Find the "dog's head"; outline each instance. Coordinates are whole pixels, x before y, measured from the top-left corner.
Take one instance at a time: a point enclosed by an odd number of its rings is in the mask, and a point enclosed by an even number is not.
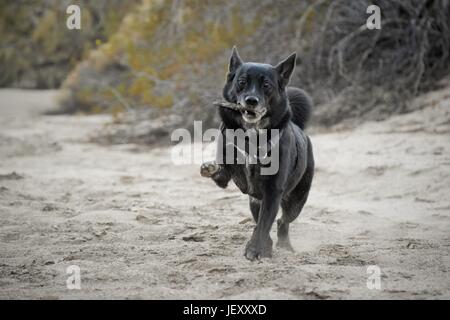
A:
[[[243,109],[240,113],[235,111],[225,111],[226,116],[232,116],[237,123],[241,123],[245,127],[254,127],[261,128],[269,125],[274,116],[279,117],[288,112],[288,108],[286,94],[286,89],[295,66],[296,54],[292,54],[286,59],[275,66],[267,64],[248,62],[243,62],[238,53],[234,46],[230,60],[226,83],[223,90],[223,95],[226,100],[232,103],[239,104]]]

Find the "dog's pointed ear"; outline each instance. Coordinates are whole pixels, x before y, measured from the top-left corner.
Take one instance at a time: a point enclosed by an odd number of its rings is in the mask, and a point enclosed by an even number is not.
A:
[[[232,52],[229,63],[229,73],[235,73],[235,72],[243,63],[242,59],[241,59],[237,50],[236,46],[233,46]]]
[[[286,87],[289,82],[291,76],[295,67],[296,59],[296,53],[292,53],[291,55],[281,62],[275,67],[280,77],[280,84],[282,88]]]

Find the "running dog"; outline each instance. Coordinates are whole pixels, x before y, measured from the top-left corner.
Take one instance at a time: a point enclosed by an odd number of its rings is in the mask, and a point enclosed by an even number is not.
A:
[[[245,248],[245,257],[251,261],[272,255],[272,240],[269,234],[281,205],[282,215],[277,221],[277,247],[293,251],[289,238],[289,224],[298,217],[308,197],[314,173],[314,159],[311,141],[304,131],[306,124],[310,117],[312,106],[311,99],[303,90],[288,86],[292,74],[295,67],[296,57],[294,53],[275,66],[259,63],[243,62],[234,46],[229,63],[227,78],[223,91],[223,97],[227,102],[219,106],[221,139],[226,139],[225,134],[227,129],[248,131],[249,130],[276,129],[278,133],[276,141],[271,135],[267,143],[266,150],[272,150],[276,144],[278,151],[278,169],[275,174],[261,175],[262,163],[220,163],[216,160],[202,164],[200,171],[202,176],[212,178],[219,187],[225,188],[232,179],[242,193],[249,195],[250,210],[256,223],[253,233]],[[223,143],[223,153],[230,152]],[[235,107],[229,108],[227,104]]]

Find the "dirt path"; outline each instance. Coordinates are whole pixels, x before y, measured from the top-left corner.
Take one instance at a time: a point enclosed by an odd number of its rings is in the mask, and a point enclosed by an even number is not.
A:
[[[247,262],[243,256],[243,249],[253,227],[246,198],[233,187],[225,191],[217,188],[213,183],[200,177],[198,166],[172,166],[168,149],[148,149],[134,145],[100,146],[87,141],[110,120],[107,116],[40,116],[42,111],[52,107],[55,92],[0,90],[0,298],[143,298],[147,299],[220,298],[270,298],[305,299],[339,298],[450,298],[450,90],[438,91],[423,98],[424,110],[382,122],[366,124],[353,131],[312,135],[318,167],[310,198],[301,217],[291,226],[291,237],[296,254],[275,250],[273,259],[257,263]],[[66,267],[77,264],[81,269],[81,290],[69,290],[66,286]],[[381,271],[381,290],[371,290],[366,286],[369,265],[377,265]]]

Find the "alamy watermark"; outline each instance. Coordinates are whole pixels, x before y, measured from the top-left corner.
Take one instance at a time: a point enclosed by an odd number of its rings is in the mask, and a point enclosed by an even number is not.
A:
[[[66,10],[66,13],[70,16],[68,16],[66,21],[66,25],[69,30],[75,30],[73,29],[80,30],[81,28],[81,10],[79,6],[77,5],[69,5]]]
[[[371,14],[368,18],[366,22],[366,25],[367,29],[372,30],[377,29],[377,30],[381,29],[381,10],[379,6],[375,5],[369,5],[366,11],[367,14]]]
[[[366,271],[369,275],[367,279],[366,285],[369,290],[381,290],[381,270],[379,266],[375,265],[370,265],[372,266],[368,266]]]
[[[69,30],[81,30],[81,8],[77,5],[69,5],[66,10],[66,12],[69,16],[66,21],[66,25]],[[381,10],[379,6],[375,5],[369,5],[367,8],[366,13],[370,15],[366,21],[366,25],[367,29],[371,30],[376,29],[381,29]]]
[[[72,290],[80,290],[81,288],[81,278],[80,267],[76,265],[72,265],[68,267],[67,266],[66,272],[69,276],[66,281],[66,285],[67,289]]]
[[[213,128],[206,130],[203,134],[201,121],[194,121],[194,128],[193,137],[189,130],[182,128],[177,129],[172,132],[171,137],[171,142],[180,142],[171,149],[171,157],[172,163],[176,165],[191,164],[202,164],[207,158],[211,158],[211,150],[204,149],[204,143],[216,141],[216,147],[215,162],[218,164],[237,164],[248,165],[259,164],[261,168],[260,175],[272,175],[277,173],[279,168],[279,141],[283,132],[277,129],[250,129],[246,130],[240,129],[223,129],[221,130]]]

